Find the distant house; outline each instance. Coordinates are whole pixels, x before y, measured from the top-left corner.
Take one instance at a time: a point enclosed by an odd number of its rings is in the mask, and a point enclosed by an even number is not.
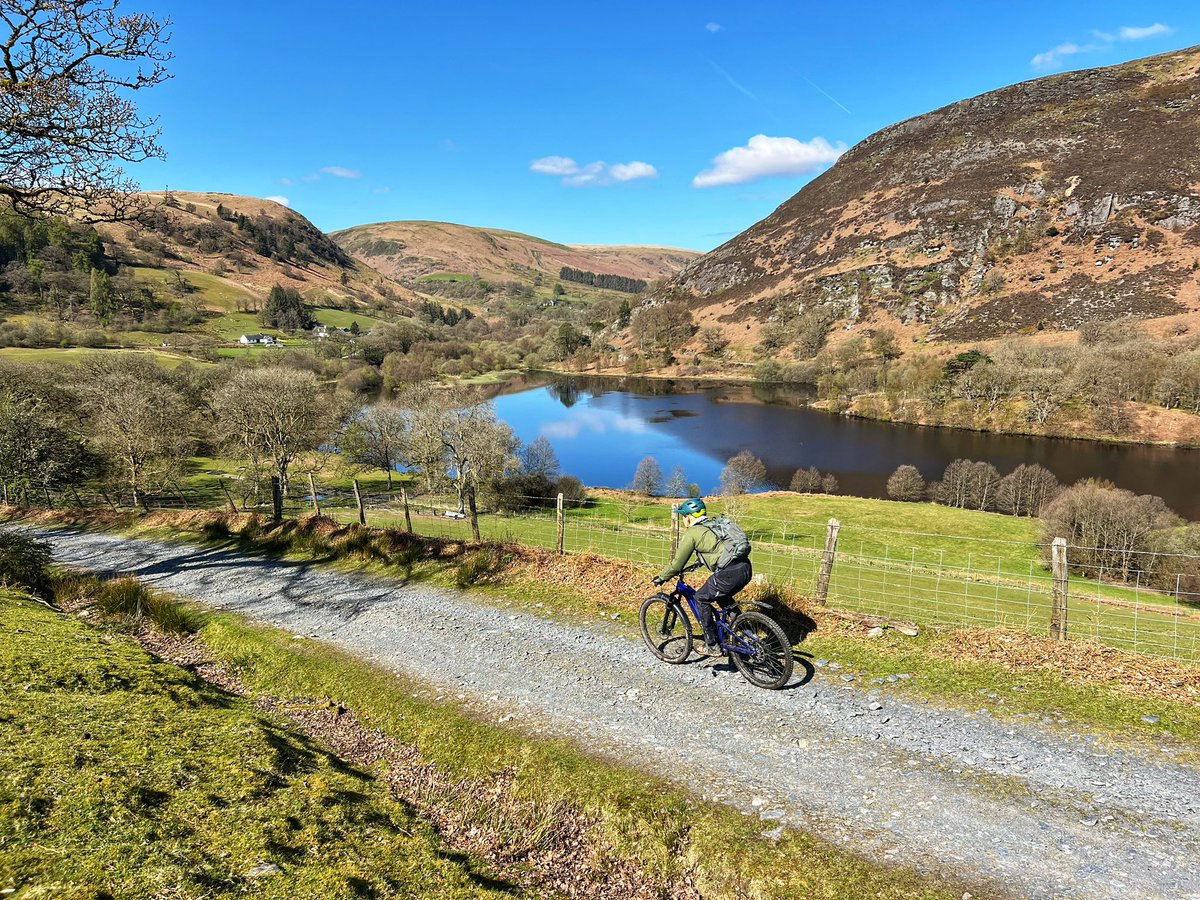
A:
[[[329,329],[327,325],[321,324],[317,324],[312,330],[313,336],[318,339],[323,339],[329,336]]]
[[[239,339],[239,343],[246,345],[273,345],[277,343],[273,336],[262,334],[254,334],[250,335],[244,334]]]

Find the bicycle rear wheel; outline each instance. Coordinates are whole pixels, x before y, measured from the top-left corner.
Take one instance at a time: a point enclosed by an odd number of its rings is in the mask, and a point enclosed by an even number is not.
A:
[[[690,620],[676,601],[659,593],[645,600],[640,608],[639,619],[643,638],[650,652],[659,659],[672,664],[679,664],[686,661],[692,649],[693,634]]]
[[[787,683],[792,675],[794,663],[791,645],[781,627],[772,619],[761,613],[751,611],[740,614],[732,625],[734,640],[745,646],[749,653],[732,650],[730,654],[734,663],[744,677],[754,685],[766,689],[779,689]]]

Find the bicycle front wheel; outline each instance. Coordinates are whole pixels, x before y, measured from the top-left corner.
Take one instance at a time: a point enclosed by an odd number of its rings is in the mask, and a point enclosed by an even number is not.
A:
[[[640,608],[639,617],[641,632],[647,647],[656,658],[672,664],[679,664],[686,661],[692,649],[693,634],[690,621],[677,602],[661,593],[645,600]]]
[[[740,614],[731,627],[736,644],[741,645],[730,653],[736,666],[744,677],[755,686],[772,690],[781,688],[791,679],[794,663],[792,647],[781,627],[772,619],[761,613],[751,611]]]

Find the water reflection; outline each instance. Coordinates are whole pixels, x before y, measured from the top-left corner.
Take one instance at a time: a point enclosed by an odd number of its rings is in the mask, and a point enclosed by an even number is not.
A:
[[[797,468],[813,466],[836,475],[845,493],[884,497],[887,476],[900,464],[914,464],[928,480],[938,478],[948,463],[959,457],[990,461],[1004,474],[1022,463],[1042,463],[1067,484],[1086,477],[1100,477],[1139,493],[1158,494],[1183,515],[1200,519],[1200,451],[1141,445],[1109,445],[1096,442],[1000,435],[951,429],[914,427],[836,416],[805,406],[813,394],[802,387],[784,385],[722,384],[677,380],[554,376],[521,378],[498,389],[497,411],[526,443],[542,435],[550,439],[565,470],[596,486],[620,487],[628,484],[641,457],[653,455],[666,473],[677,465],[707,493],[716,489],[726,459],[746,448],[764,461],[772,483],[785,488]]]

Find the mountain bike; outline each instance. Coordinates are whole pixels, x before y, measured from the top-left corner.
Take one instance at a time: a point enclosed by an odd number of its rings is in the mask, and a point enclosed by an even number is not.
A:
[[[714,608],[714,620],[718,633],[719,646],[745,678],[756,686],[767,689],[780,689],[792,676],[794,661],[791,645],[780,625],[767,615],[756,610],[744,610],[735,602],[726,609]],[[683,569],[672,592],[655,594],[644,601],[639,612],[640,627],[645,643],[654,656],[670,664],[683,664],[692,654],[694,637],[693,620],[699,622],[695,589],[686,583],[683,575],[700,567],[700,562]]]

